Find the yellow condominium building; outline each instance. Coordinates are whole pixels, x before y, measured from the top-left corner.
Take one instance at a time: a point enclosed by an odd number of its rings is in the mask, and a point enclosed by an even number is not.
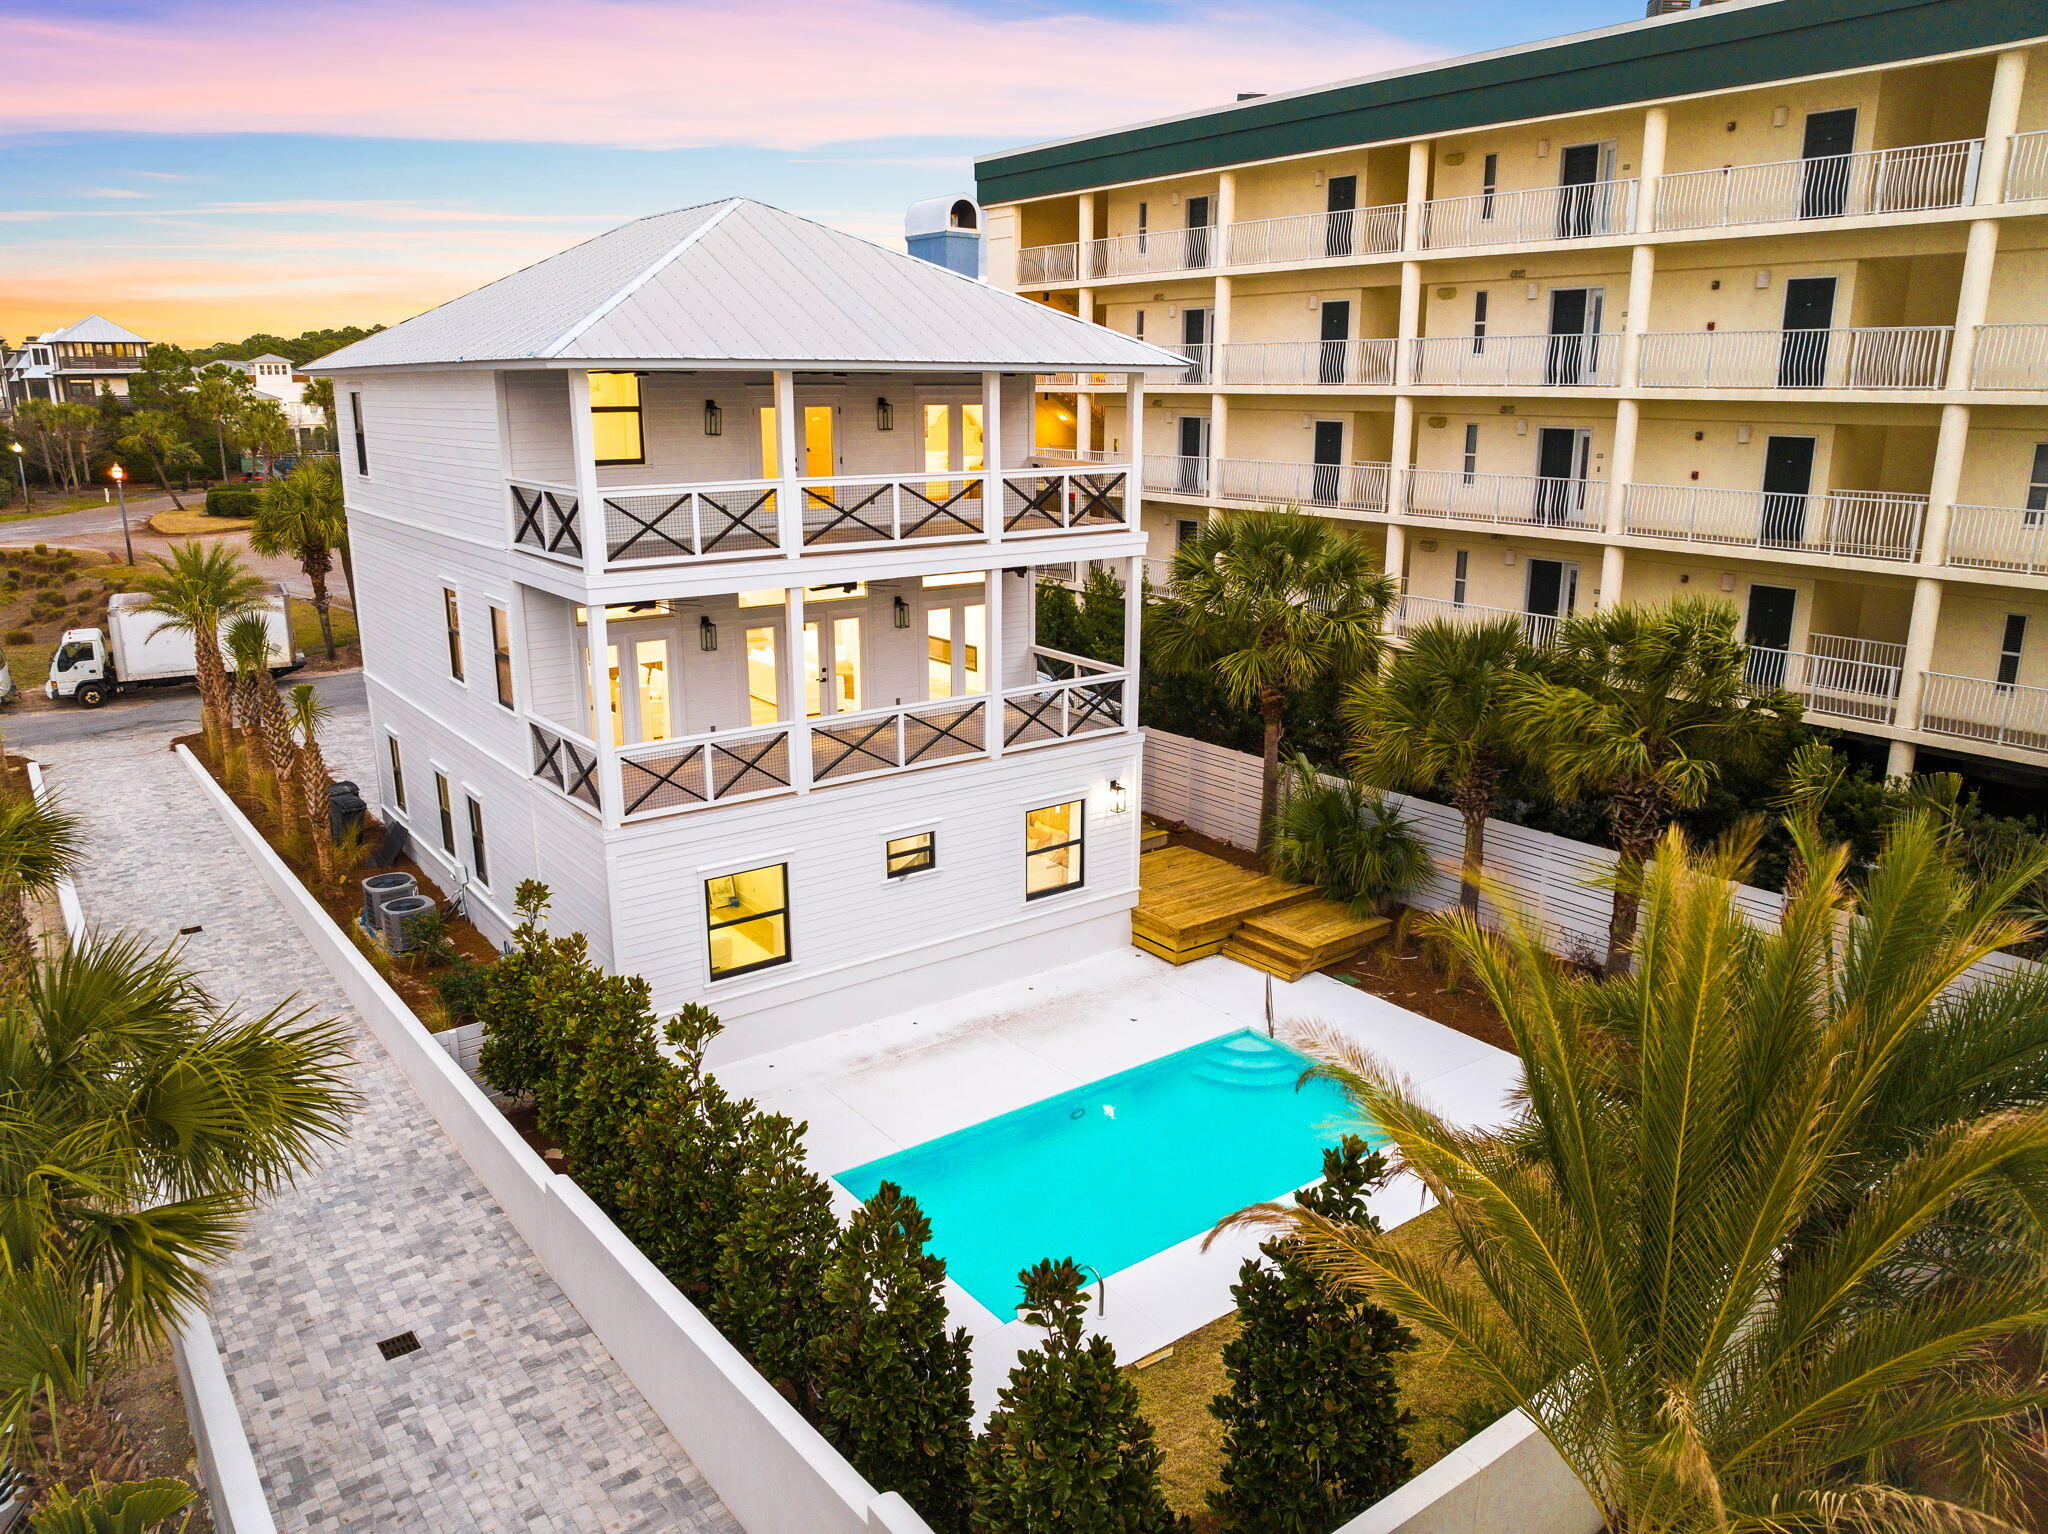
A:
[[[989,157],[978,164],[992,281],[1185,354],[1186,373],[1167,385],[1068,373],[1039,380],[1040,449],[1141,463],[1149,556],[1160,560],[1214,508],[1291,502],[1356,527],[1404,583],[1400,622],[1520,613],[1538,639],[1574,608],[1700,592],[1743,610],[1756,678],[1790,688],[1818,721],[1886,745],[1891,770],[1940,766],[2023,787],[2048,778],[2048,7],[2037,0],[1739,0],[1672,11],[1590,33],[1235,104]]]

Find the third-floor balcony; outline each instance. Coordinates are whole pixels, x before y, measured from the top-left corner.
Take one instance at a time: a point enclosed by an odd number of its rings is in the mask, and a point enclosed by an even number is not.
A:
[[[1666,174],[1657,183],[1654,213],[1657,230],[1676,230],[1931,210],[1966,205],[1974,200],[1983,140],[1966,140],[1758,164],[1719,167]]]
[[[1145,460],[1144,484],[1147,491],[1246,505],[1271,506],[1291,505],[1383,514],[1387,508],[1391,468],[1383,462],[1328,464],[1246,459],[1153,455]]]
[[[1417,385],[1612,387],[1617,383],[1622,337],[1616,334],[1565,334],[1424,336],[1413,342],[1410,382]]]
[[[1220,358],[1220,382],[1226,385],[1288,387],[1385,387],[1394,384],[1398,343],[1394,338],[1368,338],[1352,340],[1315,340],[1227,343],[1216,349]]]
[[[1415,469],[1405,472],[1404,509],[1412,516],[1509,525],[1597,531],[1604,525],[1606,482],[1586,478],[1465,472],[1459,469]]]
[[[1643,335],[1637,381],[1645,388],[1761,390],[1804,389],[1936,390],[1944,387],[1953,330],[1949,325],[1802,329],[1653,332]]]
[[[1980,389],[2048,389],[2048,323],[2001,323],[1978,326],[1971,385]]]
[[[1944,561],[1952,566],[2048,576],[2048,509],[1960,503],[1952,506]]]
[[[1866,491],[1799,493],[1635,483],[1625,487],[1622,530],[1633,535],[1678,541],[1737,545],[1810,554],[1907,561],[1917,558],[1928,496]]]
[[[2011,141],[2003,195],[2008,202],[2048,197],[2048,129],[2017,135]]]

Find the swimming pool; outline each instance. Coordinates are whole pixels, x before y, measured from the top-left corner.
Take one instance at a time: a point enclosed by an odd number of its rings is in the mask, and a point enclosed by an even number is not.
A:
[[[1016,1274],[1042,1258],[1069,1257],[1107,1277],[1214,1225],[1217,1220],[1250,1204],[1287,1194],[1320,1176],[1322,1149],[1360,1127],[1340,1089],[1320,1078],[1295,1088],[1307,1057],[1250,1029],[1226,1035],[837,1174],[837,1182],[864,1200],[886,1179],[915,1197],[933,1224],[932,1250],[947,1260],[949,1274],[977,1300],[1007,1321],[1022,1296]]]

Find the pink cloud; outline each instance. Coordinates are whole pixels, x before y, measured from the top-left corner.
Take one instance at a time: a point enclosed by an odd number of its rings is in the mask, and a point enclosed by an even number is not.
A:
[[[203,0],[170,13],[91,21],[0,18],[0,46],[13,88],[0,93],[0,129],[270,132],[443,139],[556,141],[653,148],[740,145],[796,150],[855,139],[954,134],[1001,140],[1059,136],[1229,100],[1239,91],[1284,89],[1416,62],[1425,52],[1331,12],[1171,10],[1161,19],[976,14],[938,0],[472,0],[313,0],[286,6],[242,0]],[[242,89],[193,89],[199,79],[249,81]]]

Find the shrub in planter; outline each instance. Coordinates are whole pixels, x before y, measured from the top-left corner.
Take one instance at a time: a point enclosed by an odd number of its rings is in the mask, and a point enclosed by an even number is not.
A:
[[[482,965],[466,958],[458,958],[446,971],[435,978],[434,984],[441,1004],[458,1025],[480,1020],[491,991],[493,966]]]
[[[254,518],[262,500],[262,490],[241,486],[226,485],[208,488],[205,500],[205,514],[214,517]]]
[[[1403,815],[1374,790],[1352,782],[1324,781],[1305,757],[1296,757],[1287,767],[1282,800],[1273,817],[1267,848],[1272,870],[1283,877],[1315,885],[1360,918],[1383,913],[1433,873],[1434,862],[1426,846]]]
[[[719,1235],[707,1313],[723,1334],[754,1362],[758,1372],[795,1404],[808,1408],[813,1348],[824,1323],[823,1278],[837,1228],[828,1186],[808,1169],[802,1150],[803,1126],[779,1114],[755,1114],[747,1124],[736,1191],[739,1207],[733,1220]]]

